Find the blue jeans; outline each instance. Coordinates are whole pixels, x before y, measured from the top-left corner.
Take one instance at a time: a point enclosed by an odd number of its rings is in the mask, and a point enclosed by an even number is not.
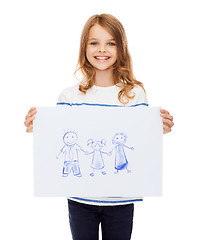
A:
[[[130,240],[132,231],[133,222],[134,204],[130,204],[117,206],[100,206],[84,204],[73,201],[68,199],[68,204],[70,225],[72,234],[73,240],[98,240],[99,232],[99,225],[101,222],[102,232],[102,240]]]

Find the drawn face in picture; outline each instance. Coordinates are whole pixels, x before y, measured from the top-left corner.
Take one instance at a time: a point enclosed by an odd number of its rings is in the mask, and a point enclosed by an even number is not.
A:
[[[77,141],[78,137],[77,139],[77,134],[74,132],[69,132],[65,133],[65,134],[63,138],[64,142],[66,145],[71,145],[73,144]]]
[[[95,150],[99,150],[103,147],[102,146],[100,143],[96,142],[95,141],[92,145],[92,148]]]
[[[116,134],[113,140],[114,143],[118,143],[117,144],[126,142],[126,135],[125,135],[121,133],[120,134]]]
[[[91,65],[97,70],[95,71],[103,71],[107,70],[116,62],[117,58],[117,48],[115,40],[111,34],[105,30],[106,29],[102,27],[98,24],[96,24],[90,29],[89,33],[86,51],[86,56]]]
[[[102,148],[105,144],[105,140],[102,139],[101,141],[94,141],[91,139],[89,140],[88,141],[88,145],[91,145],[92,149],[95,149],[93,150],[98,151],[102,149]]]

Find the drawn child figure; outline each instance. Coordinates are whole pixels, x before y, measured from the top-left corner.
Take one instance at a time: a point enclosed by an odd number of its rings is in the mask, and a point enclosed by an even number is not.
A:
[[[64,164],[62,174],[63,177],[67,177],[72,170],[74,176],[80,177],[82,176],[79,165],[78,158],[78,151],[82,150],[86,155],[86,152],[76,143],[78,139],[78,137],[76,133],[72,131],[68,131],[70,132],[66,132],[63,137],[63,140],[65,144],[56,158],[58,159],[61,154],[62,153],[63,153],[65,157],[64,160]]]
[[[128,161],[125,152],[124,147],[128,148],[129,149],[134,150],[134,148],[133,147],[129,147],[124,144],[125,143],[127,139],[127,135],[124,133],[117,133],[113,136],[112,141],[112,143],[116,145],[115,146],[109,153],[110,155],[114,149],[115,151],[115,169],[118,170],[114,173],[117,174],[119,170],[123,170],[126,169],[128,173],[132,172],[128,169]]]
[[[93,177],[94,175],[94,171],[97,170],[101,170],[101,172],[104,176],[106,173],[107,172],[103,171],[104,167],[104,163],[102,154],[109,154],[106,152],[101,151],[102,147],[106,144],[106,142],[103,138],[101,141],[94,141],[91,139],[89,139],[87,143],[87,145],[91,145],[91,146],[94,151],[87,153],[88,154],[93,154],[92,159],[91,168],[93,169],[90,175],[91,176]]]
[[[90,17],[85,24],[82,30],[80,44],[78,63],[76,73],[79,69],[83,76],[79,83],[65,89],[61,93],[58,99],[58,105],[68,107],[72,104],[79,106],[86,104],[90,107],[98,105],[110,107],[114,106],[123,107],[147,107],[148,103],[143,83],[136,79],[133,72],[132,61],[129,51],[126,33],[122,24],[118,19],[109,14],[97,14]],[[68,202],[70,224],[73,240],[97,240],[99,237],[99,224],[101,224],[102,230],[102,239],[130,240],[132,229],[134,205],[133,202],[142,201],[142,198],[138,196],[134,197],[109,197],[96,198],[94,192],[92,197],[84,197],[83,195],[78,197],[73,196],[69,197]],[[169,133],[173,125],[173,118],[168,111],[161,109],[161,115],[163,122],[163,133]],[[37,112],[36,108],[31,108],[26,117],[25,124],[27,128],[26,132],[32,132],[34,116]],[[123,155],[123,147],[119,147],[118,153]],[[120,156],[116,159],[123,159]]]

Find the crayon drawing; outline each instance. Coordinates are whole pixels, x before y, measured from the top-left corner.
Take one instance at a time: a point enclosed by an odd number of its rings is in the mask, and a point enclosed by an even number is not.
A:
[[[64,162],[62,174],[62,177],[67,177],[71,172],[72,170],[73,175],[78,177],[82,177],[82,175],[80,169],[78,158],[78,151],[83,151],[86,155],[86,153],[82,148],[82,147],[77,144],[78,137],[76,133],[72,131],[69,131],[64,134],[63,139],[64,145],[62,149],[61,149],[59,153],[56,157],[58,159],[61,154],[64,154]]]
[[[37,113],[35,117],[33,134],[34,140],[34,188],[35,196],[89,197],[103,197],[107,196],[114,197],[129,197],[162,196],[162,168],[163,124],[160,114],[160,108],[156,107],[152,108],[148,107],[140,107],[84,106],[72,105],[72,107],[68,106],[50,107],[41,107],[37,109]]]
[[[92,154],[92,161],[91,165],[92,171],[90,174],[90,176],[94,177],[94,171],[99,170],[101,170],[102,175],[105,175],[106,173],[106,171],[104,169],[105,166],[104,165],[103,155],[101,154],[107,154],[108,156],[108,153],[106,152],[101,151],[101,150],[106,143],[107,142],[103,139],[100,141],[94,141],[91,139],[89,139],[87,143],[88,147],[90,145],[92,147],[93,151],[86,154]]]
[[[127,135],[124,133],[116,133],[113,137],[112,139],[112,143],[115,144],[115,147],[111,150],[110,155],[115,149],[115,167],[116,171],[115,173],[116,175],[119,171],[127,169],[127,173],[130,173],[132,171],[128,169],[128,163],[127,156],[126,156],[124,148],[131,149],[129,150],[134,150],[134,148],[133,147],[129,147],[124,144],[127,140]]]

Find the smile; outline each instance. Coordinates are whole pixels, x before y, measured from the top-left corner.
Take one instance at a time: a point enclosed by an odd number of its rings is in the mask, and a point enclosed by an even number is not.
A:
[[[98,60],[107,60],[111,58],[107,56],[106,56],[95,56],[94,58]]]

